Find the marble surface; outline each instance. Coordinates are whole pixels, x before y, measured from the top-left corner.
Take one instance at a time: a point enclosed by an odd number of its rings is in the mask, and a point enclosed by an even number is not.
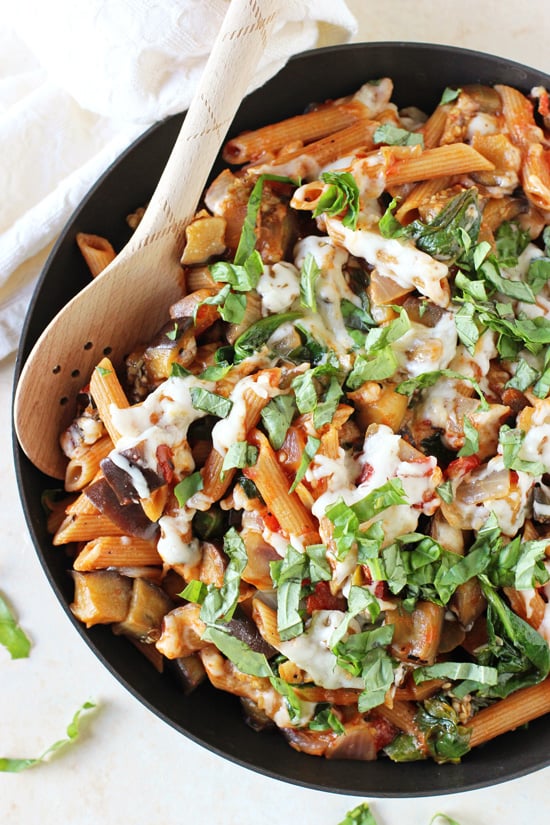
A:
[[[256,774],[225,761],[181,736],[153,715],[123,689],[83,643],[56,600],[38,562],[24,523],[12,465],[10,426],[11,387],[14,361],[12,357],[0,364],[0,502],[5,534],[0,546],[0,592],[7,596],[34,643],[29,659],[14,661],[0,647],[0,756],[35,756],[63,735],[73,713],[87,698],[98,702],[98,709],[84,723],[80,742],[50,762],[17,775],[0,773],[0,818],[11,825],[55,825],[62,821],[71,825],[117,825],[123,821],[139,825],[167,825],[190,819],[197,824],[247,825],[260,820],[265,825],[297,820],[303,825],[337,825],[360,799],[293,787]],[[465,0],[435,4],[428,0],[387,0],[382,7],[364,0],[348,0],[360,24],[357,40],[400,40],[449,43],[501,55],[550,71],[548,36],[550,29],[550,6],[546,0],[534,0],[521,4],[507,0]],[[515,825],[538,821],[550,811],[550,768],[493,788],[437,798],[372,800],[372,808],[380,825],[428,825],[433,814],[441,810],[464,825]]]

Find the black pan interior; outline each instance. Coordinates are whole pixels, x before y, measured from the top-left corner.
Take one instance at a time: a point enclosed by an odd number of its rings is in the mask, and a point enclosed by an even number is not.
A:
[[[161,718],[194,741],[243,766],[278,779],[313,788],[357,795],[407,797],[456,792],[490,785],[542,768],[550,763],[550,715],[474,751],[459,765],[438,766],[427,762],[398,765],[383,759],[373,763],[329,761],[294,752],[278,734],[256,734],[244,724],[238,701],[205,685],[186,698],[170,674],[159,675],[126,640],[114,636],[108,628],[97,627],[87,630],[73,619],[68,607],[73,595],[67,560],[59,548],[52,548],[39,498],[44,489],[60,485],[36,471],[14,441],[14,453],[19,487],[29,529],[44,570],[66,613],[90,647],[127,689]],[[528,92],[533,85],[550,85],[550,77],[503,59],[450,47],[395,42],[344,46],[309,52],[292,59],[275,78],[244,101],[229,134],[233,134],[301,112],[311,101],[321,101],[351,93],[367,80],[389,75],[394,80],[396,101],[402,106],[435,107],[445,86],[479,82],[509,84]],[[147,201],[161,173],[180,126],[182,116],[176,116],[153,127],[108,170],[74,214],[49,259],[35,293],[24,328],[15,376],[40,333],[67,300],[88,282],[88,273],[74,242],[76,232],[85,231],[107,236],[119,250],[129,236],[124,217]]]

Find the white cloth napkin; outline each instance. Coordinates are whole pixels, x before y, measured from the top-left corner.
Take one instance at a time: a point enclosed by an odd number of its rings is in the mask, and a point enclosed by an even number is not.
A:
[[[37,277],[56,238],[87,190],[115,158],[152,123],[187,108],[230,0],[27,0],[12,0],[8,14],[9,24],[0,29],[0,277],[0,359],[16,348],[26,311]],[[282,0],[274,33],[249,90],[260,86],[283,66],[291,55],[313,47],[348,41],[356,31],[356,21],[343,0]]]

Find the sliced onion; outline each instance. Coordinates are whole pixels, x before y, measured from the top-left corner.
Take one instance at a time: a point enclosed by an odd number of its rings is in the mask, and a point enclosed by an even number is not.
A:
[[[509,493],[510,487],[510,475],[509,470],[503,468],[489,474],[485,467],[470,473],[460,485],[457,489],[455,498],[457,502],[468,504],[479,504],[491,499],[496,499],[503,498]]]

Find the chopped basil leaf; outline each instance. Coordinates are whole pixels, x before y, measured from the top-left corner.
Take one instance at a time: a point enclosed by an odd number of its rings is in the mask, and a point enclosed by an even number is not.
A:
[[[263,270],[263,266],[259,253],[255,252],[247,261],[244,265],[237,265],[224,261],[220,261],[210,265],[210,272],[213,278],[218,282],[229,284],[232,288],[238,292],[247,292],[256,287]]]
[[[202,604],[208,592],[206,584],[199,580],[191,580],[186,586],[182,592],[177,595],[190,602],[197,604]]]
[[[441,484],[436,488],[436,492],[445,503],[451,503],[453,500],[452,481],[446,481]]]
[[[405,309],[396,306],[395,309],[399,312],[399,316],[383,327],[375,327],[368,332],[365,342],[365,350],[370,354],[374,352],[379,352],[402,337],[407,332],[411,329],[411,322]]]
[[[454,283],[455,287],[460,289],[467,295],[468,295],[477,301],[486,301],[488,297],[487,295],[486,282],[483,280],[473,280],[467,277],[467,276],[463,271],[459,270],[456,275]]]
[[[77,740],[80,730],[80,724],[81,718],[84,712],[95,708],[95,704],[89,701],[87,701],[77,710],[68,726],[66,730],[66,738],[57,741],[43,752],[39,757],[33,758],[0,758],[0,772],[18,773],[45,761],[49,756],[59,751]]]
[[[425,224],[419,220],[414,221],[406,227],[407,236],[414,239],[417,247],[438,260],[447,261],[456,261],[466,252],[464,238],[469,236],[470,244],[476,244],[481,223],[481,211],[476,191],[472,189],[466,189],[451,199],[441,210],[430,223]]]
[[[208,626],[202,636],[203,640],[211,642],[234,664],[239,671],[245,674],[257,677],[272,677],[272,671],[264,654],[254,651],[244,642],[229,633],[226,629],[216,626]]]
[[[317,401],[313,414],[313,424],[316,430],[320,430],[325,425],[331,422],[338,407],[339,401],[343,393],[342,389],[336,377],[332,376],[330,380],[328,388],[321,399]]]
[[[245,440],[231,444],[224,457],[222,468],[222,474],[230,469],[238,468],[240,469],[255,464],[258,456],[258,449],[254,446],[248,444]]]
[[[296,404],[293,395],[278,395],[271,399],[261,412],[261,419],[266,430],[273,449],[278,450],[282,447],[292,420],[296,412]]]
[[[190,371],[176,362],[172,362],[171,367],[170,377],[184,378],[192,374]]]
[[[417,668],[413,671],[413,678],[416,684],[432,679],[469,680],[475,681],[487,685],[496,685],[498,678],[498,674],[496,668],[479,665],[475,663],[463,662],[453,662],[447,661],[433,664],[429,666],[424,666]]]
[[[431,387],[442,377],[463,380],[471,384],[480,398],[480,410],[487,411],[489,406],[477,381],[469,376],[462,375],[461,373],[448,369],[442,369],[423,373],[416,377],[402,382],[395,388],[398,393],[410,396],[416,391]]]
[[[269,174],[262,174],[258,178],[252,190],[248,201],[246,214],[238,246],[235,254],[234,263],[241,266],[245,265],[248,260],[253,254],[255,250],[256,240],[256,226],[258,214],[261,206],[264,182],[268,181],[284,183],[288,183],[296,186],[297,182],[291,178]]]
[[[378,537],[376,533],[369,535],[359,533],[361,523],[369,521],[381,512],[391,506],[401,504],[406,504],[407,501],[401,481],[397,479],[391,479],[380,487],[373,490],[362,499],[350,506],[341,499],[328,507],[325,512],[325,516],[333,523],[333,539],[337,549],[339,559],[343,559],[357,540],[360,544],[363,539],[376,541]]]
[[[330,581],[332,577],[332,571],[327,556],[327,546],[320,544],[318,545],[310,545],[305,548],[305,552],[308,559],[308,577],[312,584],[322,581]]]
[[[28,658],[31,644],[29,639],[17,622],[11,610],[3,596],[0,595],[0,644],[6,648],[12,659]]]
[[[397,145],[406,146],[419,145],[423,147],[424,143],[423,135],[420,133],[415,133],[401,128],[390,122],[379,125],[373,134],[373,140],[375,144]]]
[[[458,98],[462,90],[461,88],[453,89],[455,88],[447,87],[443,91],[440,102],[440,105],[444,105],[454,101]]]
[[[401,224],[394,215],[399,199],[394,197],[390,202],[378,223],[378,227],[381,234],[384,238],[393,239],[406,234],[406,227]]]
[[[370,520],[387,508],[396,505],[407,504],[408,500],[400,478],[395,478],[389,480],[379,487],[373,490],[363,498],[351,505],[351,509],[358,518],[360,522],[365,522]]]
[[[547,583],[550,578],[550,573],[544,565],[545,553],[548,542],[545,540],[534,540],[525,542],[518,542],[519,552],[515,570],[514,583],[513,585],[516,590],[530,589]]]
[[[378,825],[373,815],[370,810],[368,803],[364,802],[347,812],[345,819],[340,822],[339,825]]]
[[[516,281],[503,276],[498,265],[497,259],[491,256],[481,264],[480,270],[487,281],[498,290],[501,294],[516,300],[531,304],[535,302],[535,296],[529,284],[522,281]]]
[[[307,470],[321,443],[320,439],[310,435],[307,440],[295,478],[289,490],[289,494],[293,492],[304,477]]]
[[[484,575],[480,577],[483,592],[488,602],[487,618],[488,643],[476,652],[480,664],[496,667],[498,674],[498,681],[497,685],[480,687],[479,694],[491,698],[504,698],[514,691],[527,686],[537,684],[548,676],[550,669],[550,647],[543,637],[525,621],[512,611]]]
[[[246,296],[243,294],[239,294],[229,291],[224,302],[219,305],[218,311],[220,316],[225,322],[235,324],[240,324],[244,318],[246,310]]]
[[[479,451],[479,433],[478,431],[466,415],[463,419],[464,438],[465,438],[463,447],[457,452],[459,457],[474,455]]]
[[[261,350],[271,336],[282,324],[293,321],[302,315],[300,312],[290,312],[288,313],[276,314],[261,319],[253,324],[243,333],[236,340],[234,346],[236,361],[241,361],[257,352]]]
[[[112,374],[112,370],[102,367],[98,364],[95,368],[99,375],[103,377]],[[170,337],[170,334],[167,333],[167,337]],[[176,329],[177,331],[177,327],[176,325]]]
[[[199,471],[196,471],[179,482],[174,489],[174,493],[180,507],[184,507],[188,500],[197,492],[203,489],[203,479]]]
[[[195,409],[203,411],[221,418],[225,418],[229,413],[233,405],[232,401],[208,390],[200,387],[191,387],[190,393],[192,404]]]
[[[324,731],[328,730],[332,730],[337,733],[345,733],[345,729],[344,727],[330,706],[325,706],[318,710],[308,726],[310,730]]]
[[[308,253],[302,265],[300,275],[300,298],[301,304],[304,308],[309,309],[313,312],[317,312],[316,297],[316,284],[321,272],[321,271],[312,253]]]
[[[374,623],[380,615],[380,606],[377,599],[367,587],[351,586],[348,597],[348,609],[339,625],[334,630],[329,640],[329,648],[334,649],[347,633],[350,623],[359,613],[368,612],[371,622]]]
[[[517,365],[517,367],[514,375],[505,385],[506,388],[514,388],[522,392],[528,389],[538,379],[540,374],[539,371],[530,366],[526,361],[520,360]]]
[[[475,352],[475,347],[479,339],[480,333],[476,323],[473,318],[474,314],[474,308],[470,303],[465,303],[460,308],[455,315],[455,324],[458,336],[460,340],[471,354]]]
[[[286,554],[282,562],[271,563],[271,575],[277,590],[277,627],[280,637],[284,642],[293,638],[303,632],[303,620],[300,611],[300,602],[302,595],[302,583],[306,575],[308,560],[305,554],[288,545]]]
[[[525,432],[519,429],[512,429],[507,425],[502,425],[499,432],[499,445],[502,451],[504,466],[508,469],[525,472],[537,476],[544,474],[547,470],[546,466],[542,462],[525,460],[520,457],[520,453],[523,442],[525,438]]]
[[[345,214],[342,220],[343,225],[352,229],[356,228],[359,211],[359,191],[356,181],[350,172],[326,172],[321,175],[321,179],[327,186],[320,198],[313,213],[314,218],[324,213],[330,216],[339,215],[345,210]]]
[[[339,641],[334,649],[338,665],[355,676],[360,676],[364,680],[365,688],[358,698],[358,710],[363,713],[383,703],[387,692],[394,681],[393,662],[385,647],[391,643],[394,629],[392,625],[383,626],[353,634],[344,641]]]
[[[527,281],[535,295],[541,291],[550,279],[550,257],[538,257],[533,259],[532,259],[529,265],[526,276]]]
[[[363,332],[367,332],[371,327],[376,326],[374,319],[364,307],[359,307],[349,300],[345,298],[340,301],[340,307],[345,324],[348,329],[357,330]]]
[[[527,246],[530,240],[529,232],[522,230],[517,222],[508,221],[504,221],[498,228],[495,233],[495,240],[497,259],[502,266],[512,267],[517,264],[519,256]]]
[[[352,369],[346,380],[347,387],[354,391],[367,381],[378,381],[387,379],[392,377],[400,365],[390,345],[382,349],[369,356],[357,355]]]
[[[209,381],[218,381],[225,377],[232,368],[232,365],[225,361],[222,361],[221,363],[209,366],[198,376],[200,380]]]
[[[240,589],[241,575],[248,562],[248,558],[244,542],[235,528],[231,527],[227,532],[224,538],[224,551],[229,558],[229,562],[224,572],[224,580],[222,586],[219,588],[211,584],[207,585],[207,591],[202,603],[200,618],[205,624],[210,625],[220,621],[227,622],[232,618],[237,605]]]

